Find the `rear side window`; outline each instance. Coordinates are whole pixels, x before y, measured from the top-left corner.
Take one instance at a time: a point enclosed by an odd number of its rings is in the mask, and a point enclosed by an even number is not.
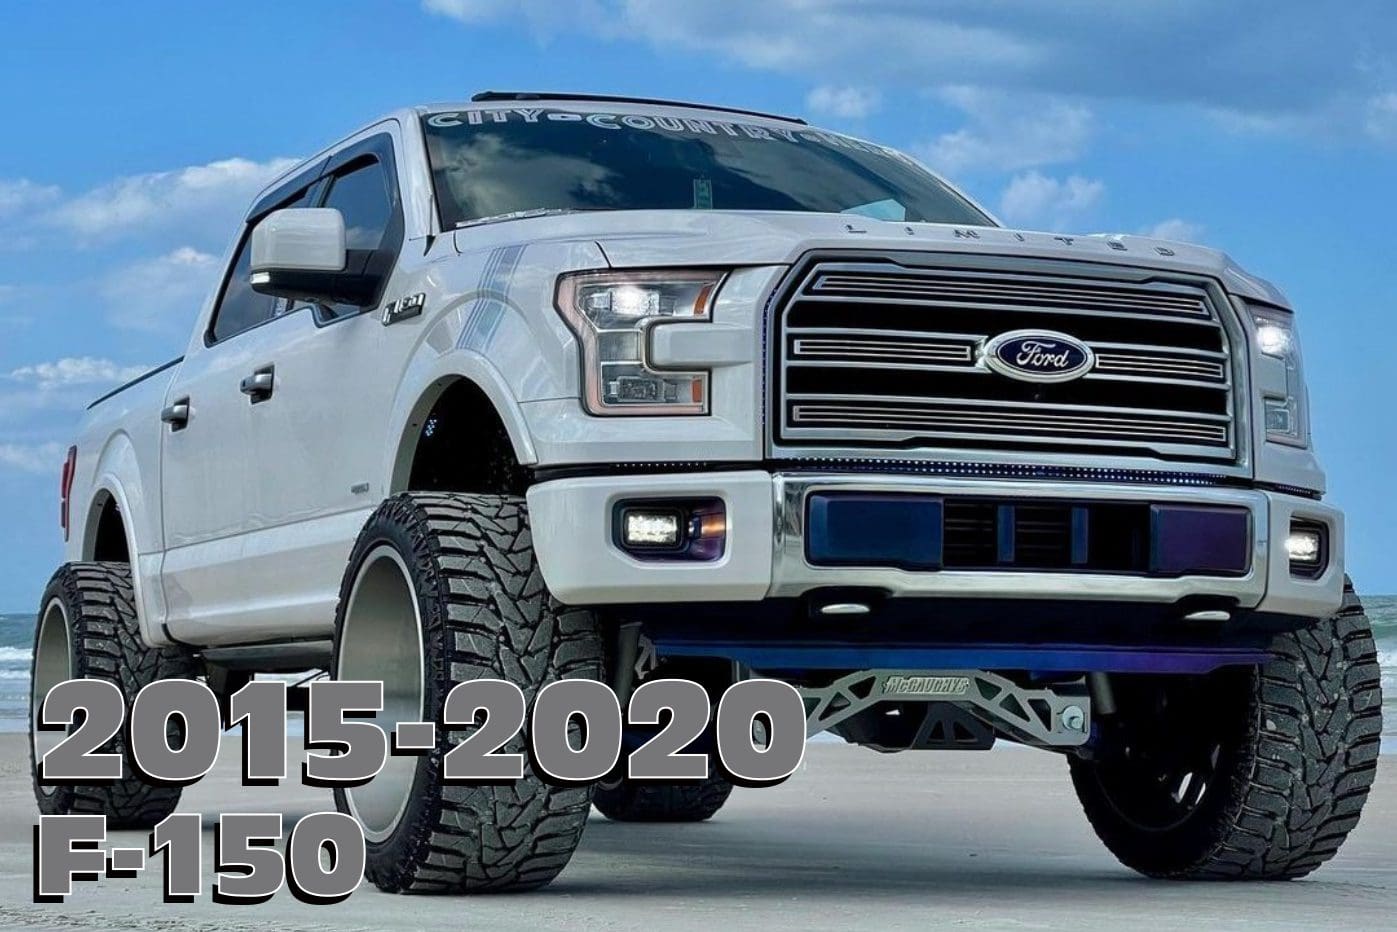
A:
[[[279,299],[253,291],[249,281],[250,275],[251,234],[255,221],[244,228],[242,239],[217,304],[210,329],[208,342],[215,344],[259,325],[275,316]],[[309,204],[309,191],[305,190],[279,207],[303,207]]]

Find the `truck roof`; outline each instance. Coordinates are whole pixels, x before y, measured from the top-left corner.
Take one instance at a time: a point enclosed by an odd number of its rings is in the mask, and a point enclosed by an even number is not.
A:
[[[574,93],[497,91],[483,91],[472,96],[470,101],[484,103],[522,101],[539,101],[617,103],[668,107],[730,113],[757,117],[802,125],[808,125],[804,119],[742,108],[653,98]]]

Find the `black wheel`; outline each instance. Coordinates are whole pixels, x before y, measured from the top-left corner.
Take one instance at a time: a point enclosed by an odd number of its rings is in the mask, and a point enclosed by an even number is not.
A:
[[[1381,729],[1380,673],[1370,626],[1350,585],[1339,614],[1276,640],[1273,660],[1258,668],[1232,668],[1203,677],[1123,676],[1112,678],[1119,714],[1096,760],[1072,759],[1072,779],[1091,825],[1110,850],[1126,865],[1149,876],[1179,879],[1290,879],[1305,875],[1333,856],[1356,824],[1375,776]]]
[[[709,819],[723,806],[733,789],[733,784],[721,776],[715,775],[700,783],[665,783],[639,782],[624,778],[602,783],[597,789],[593,802],[597,809],[610,820],[625,822],[697,822]]]
[[[398,721],[441,721],[445,697],[457,683],[482,678],[505,679],[521,687],[530,711],[536,692],[549,683],[568,678],[602,679],[602,643],[593,613],[563,607],[549,596],[535,560],[523,499],[509,496],[409,493],[388,500],[370,517],[352,552],[340,595],[335,634],[335,677],[384,681],[385,708],[378,720],[387,727]],[[524,779],[505,785],[443,785],[441,771],[444,755],[475,729],[439,730],[437,747],[427,754],[392,756],[377,777],[362,787],[335,790],[336,807],[360,820],[367,839],[366,878],[389,892],[481,892],[531,889],[547,884],[565,867],[579,841],[591,806],[592,788],[549,786],[526,763]],[[526,728],[502,748],[507,752],[524,752]]]
[[[42,596],[31,671],[30,746],[34,790],[41,814],[103,814],[110,828],[148,829],[173,812],[178,804],[182,788],[144,783],[136,774],[122,729],[102,750],[124,755],[123,780],[91,785],[41,785],[38,780],[37,760],[64,738],[64,731],[38,729],[38,712],[44,696],[56,683],[75,678],[103,679],[117,684],[128,706],[142,687],[162,679],[194,677],[196,666],[183,650],[150,648],[142,641],[128,565],[113,563],[70,563],[57,570]]]

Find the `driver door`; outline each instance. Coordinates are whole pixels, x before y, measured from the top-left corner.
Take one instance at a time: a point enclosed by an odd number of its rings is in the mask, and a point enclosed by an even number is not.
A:
[[[385,327],[379,314],[382,304],[397,297],[395,271],[405,232],[392,135],[381,132],[347,146],[330,158],[311,206],[335,208],[343,215],[349,254],[364,255],[387,275],[375,301],[365,306],[300,304],[289,306],[265,328],[273,339],[255,368],[271,372],[270,391],[245,411],[248,419],[243,492],[247,516],[238,560],[244,580],[255,584],[257,595],[241,624],[249,639],[329,636],[341,581],[352,545],[369,514],[387,495],[383,470],[391,410],[406,361],[420,334],[411,326]]]

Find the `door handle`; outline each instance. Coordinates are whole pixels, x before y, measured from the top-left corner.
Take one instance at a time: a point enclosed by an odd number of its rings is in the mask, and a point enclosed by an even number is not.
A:
[[[255,404],[270,399],[274,390],[274,366],[267,366],[242,379],[239,390],[244,394],[249,396],[251,403]]]
[[[160,417],[163,423],[170,425],[172,431],[178,431],[183,429],[187,426],[190,416],[190,399],[185,397],[162,409]]]

